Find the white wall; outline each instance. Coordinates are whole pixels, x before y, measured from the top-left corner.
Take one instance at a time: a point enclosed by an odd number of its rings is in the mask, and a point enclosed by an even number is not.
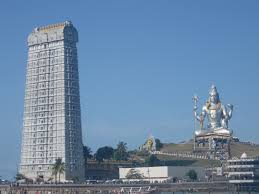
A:
[[[137,167],[132,169],[134,169],[140,172],[139,173],[143,175],[147,178],[155,179],[159,178],[164,179],[172,177],[172,178],[175,177],[180,178],[178,179],[186,178],[186,174],[188,171],[193,169],[194,170],[197,172],[198,178],[200,180],[205,180],[205,169],[202,167],[196,167],[178,166],[159,166],[155,167]],[[126,179],[126,177],[127,173],[133,168],[119,168],[119,175],[120,179]]]
[[[132,169],[134,169],[136,170],[145,177],[150,178],[156,178],[158,177],[163,178],[167,178],[168,176],[168,167],[166,166],[163,166],[159,167],[137,167]],[[119,168],[119,175],[120,179],[125,179],[128,173],[132,168]]]

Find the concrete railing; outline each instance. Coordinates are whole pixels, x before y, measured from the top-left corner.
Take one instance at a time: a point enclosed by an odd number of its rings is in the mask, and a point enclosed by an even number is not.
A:
[[[186,153],[172,152],[168,153],[170,152],[153,151],[150,153],[158,155],[164,155],[178,157],[186,158],[199,159],[207,159],[205,160],[212,159],[209,156],[200,154],[196,154],[187,152]],[[216,160],[220,160],[220,158],[218,157],[214,157],[213,159]]]
[[[7,186],[0,185],[0,192],[5,194],[12,193],[22,193],[33,194],[38,193],[45,194],[70,193],[84,194],[87,193],[95,193],[116,194],[122,191],[133,191],[133,193],[145,193],[155,191],[155,193],[164,192],[208,192],[212,192],[212,191],[220,193],[230,191],[236,191],[240,189],[247,191],[252,188],[240,188],[226,181],[222,181],[220,182],[196,182],[176,183],[172,183],[140,184],[82,184],[66,184],[54,185],[56,184],[42,185],[34,184],[14,186],[7,185]],[[253,188],[253,191],[259,191],[259,187],[257,186]]]

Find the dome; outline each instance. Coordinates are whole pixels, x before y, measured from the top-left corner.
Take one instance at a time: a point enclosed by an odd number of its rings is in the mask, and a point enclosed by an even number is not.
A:
[[[241,159],[246,159],[247,158],[247,154],[245,152],[241,155]]]

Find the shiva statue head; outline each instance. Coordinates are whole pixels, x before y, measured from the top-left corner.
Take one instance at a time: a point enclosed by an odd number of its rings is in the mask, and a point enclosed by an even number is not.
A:
[[[209,98],[208,102],[214,104],[218,104],[220,102],[219,95],[217,91],[217,89],[215,85],[212,85],[210,90],[209,93]]]

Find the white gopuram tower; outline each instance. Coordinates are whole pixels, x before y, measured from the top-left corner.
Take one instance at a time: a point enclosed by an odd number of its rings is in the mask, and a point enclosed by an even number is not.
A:
[[[78,41],[78,35],[77,31],[70,21],[36,28],[28,37],[28,53],[24,113],[21,153],[21,158],[19,172],[29,178],[35,179],[40,177],[47,181],[50,177],[54,178],[52,171],[53,163],[60,157],[65,164],[65,171],[61,175],[61,180],[84,179],[84,167],[80,104],[79,81],[78,65],[76,44]]]

